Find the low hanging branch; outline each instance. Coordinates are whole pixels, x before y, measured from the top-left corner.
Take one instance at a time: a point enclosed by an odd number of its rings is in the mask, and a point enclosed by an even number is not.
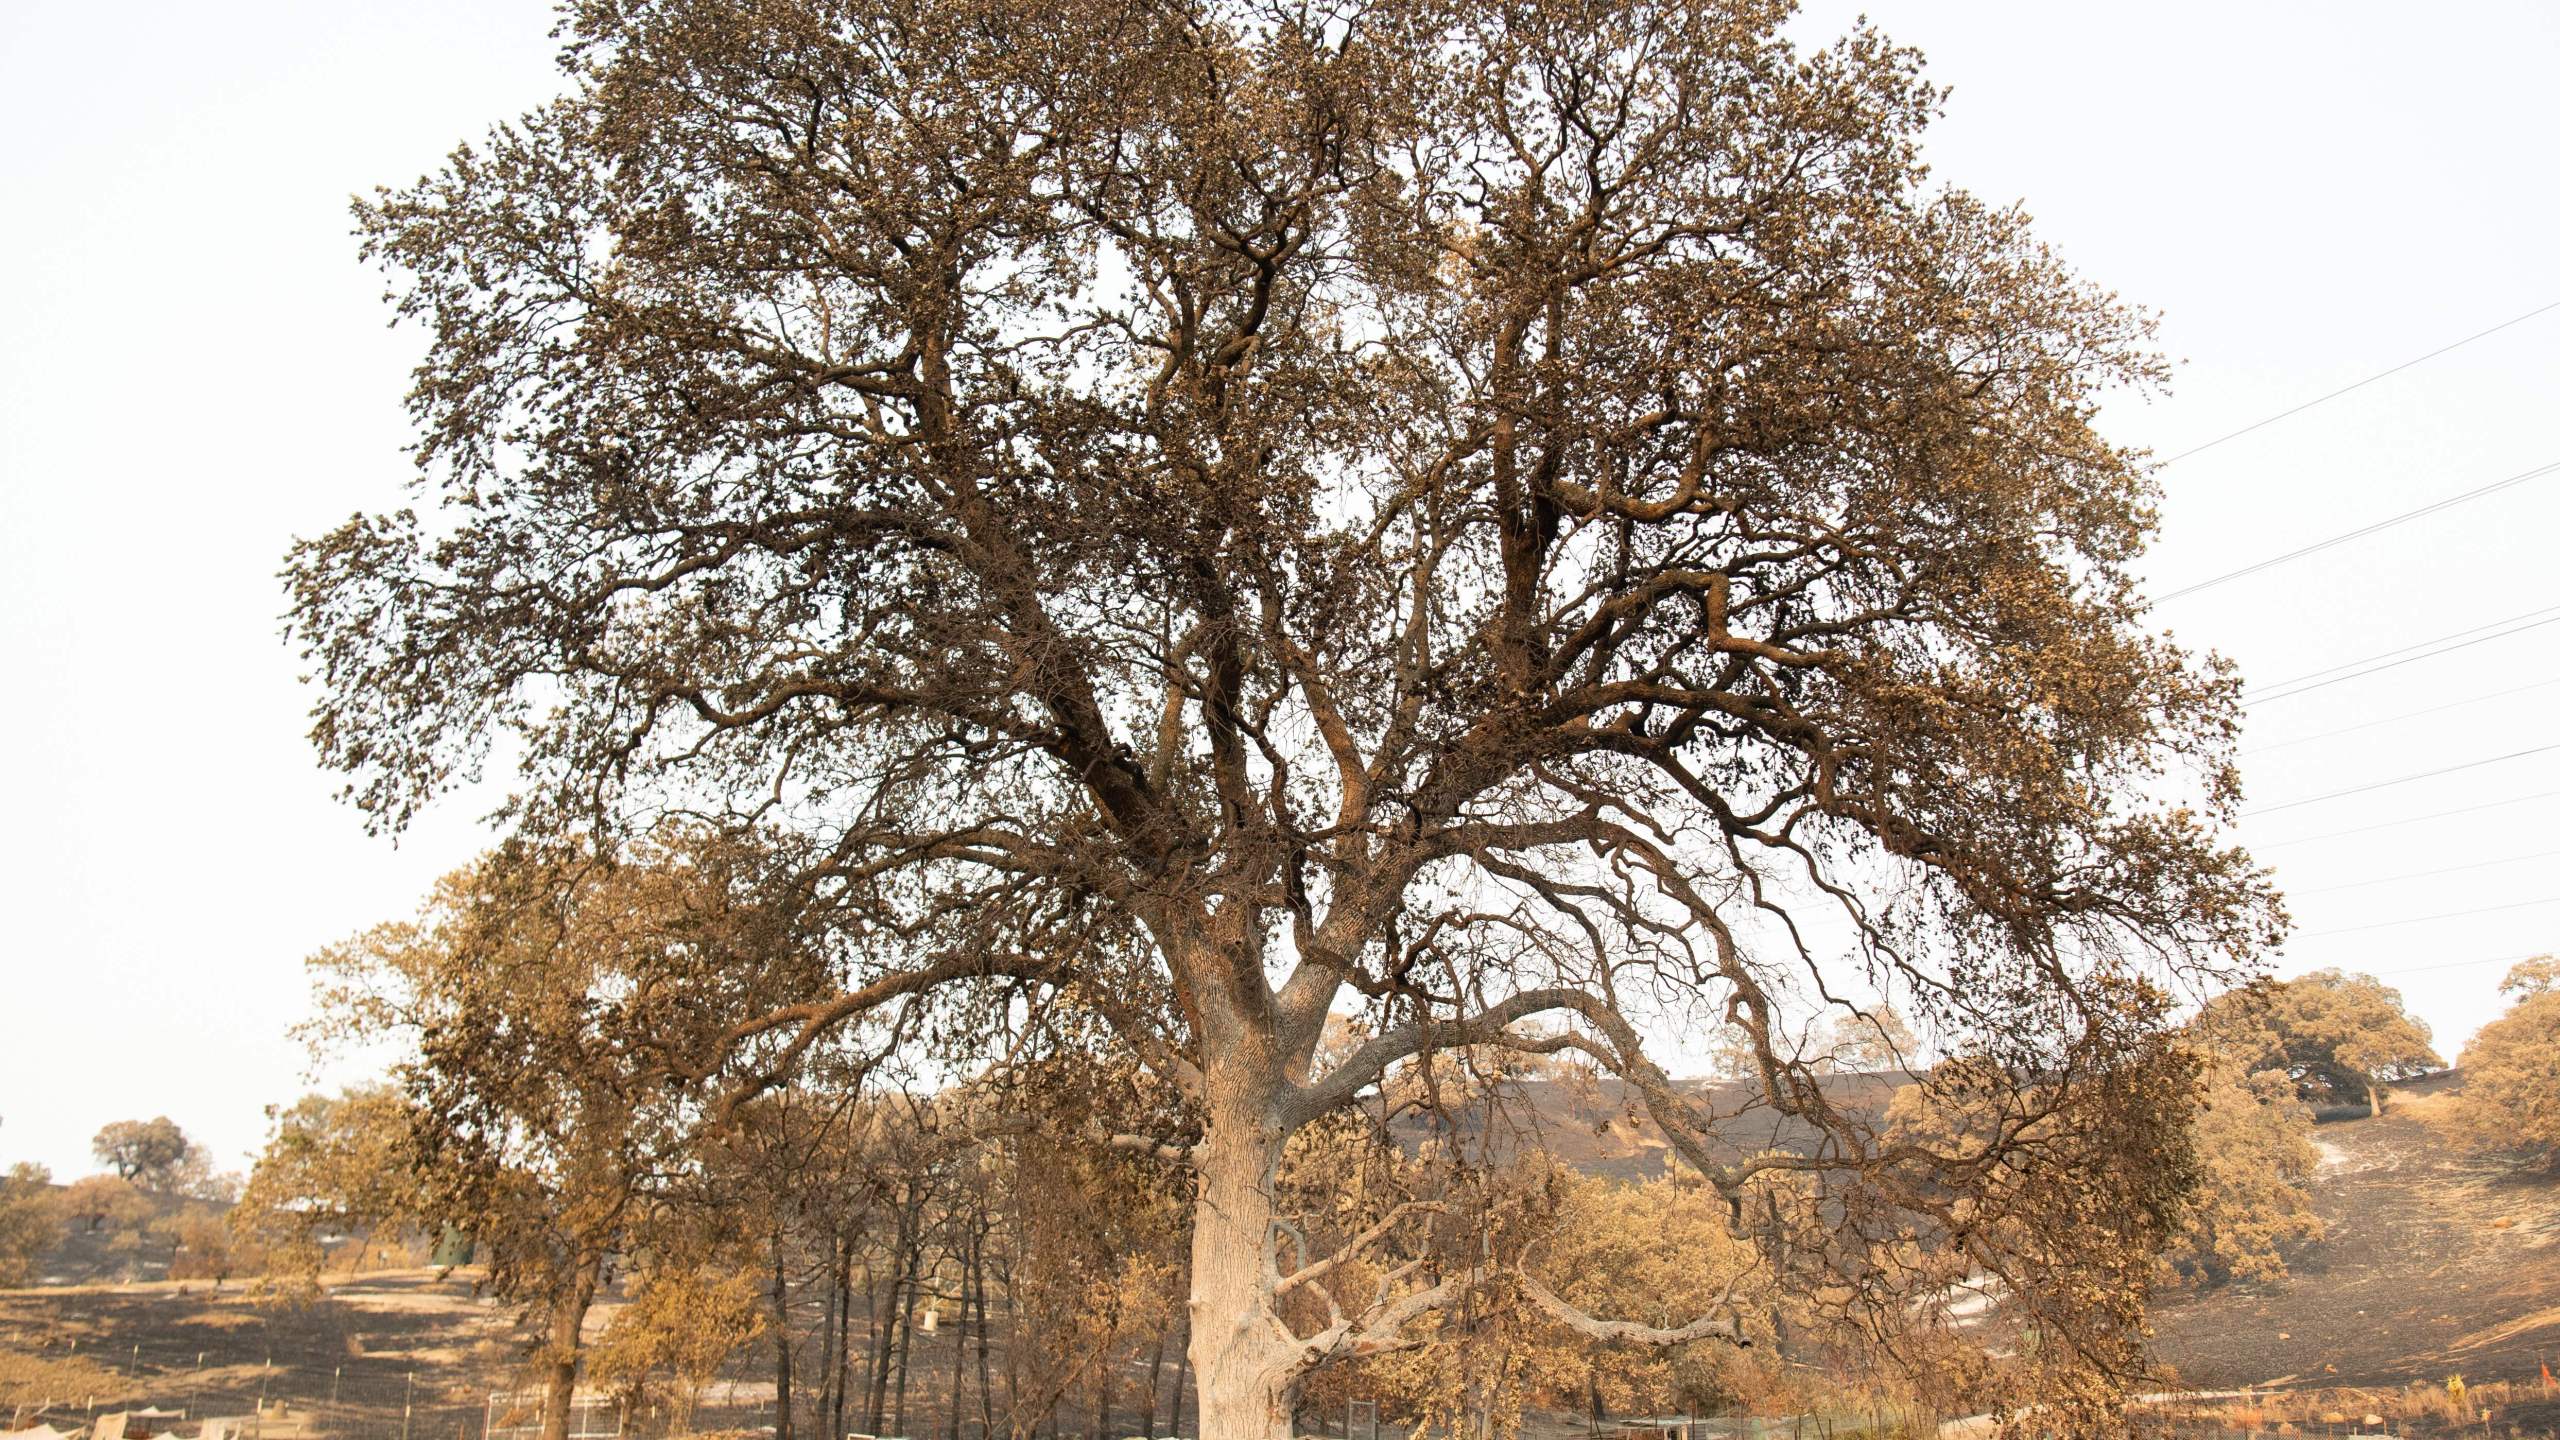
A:
[[[1515,1281],[1522,1293],[1548,1314],[1582,1334],[1599,1341],[1628,1341],[1651,1346],[1669,1347],[1711,1338],[1747,1347],[1750,1343],[1739,1319],[1730,1313],[1735,1289],[1730,1284],[1719,1301],[1698,1319],[1677,1328],[1654,1327],[1627,1321],[1595,1318],[1561,1298],[1534,1276],[1524,1271],[1518,1273]]]

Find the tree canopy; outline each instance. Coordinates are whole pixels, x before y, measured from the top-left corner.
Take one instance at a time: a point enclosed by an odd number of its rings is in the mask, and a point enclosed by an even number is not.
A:
[[[2501,980],[2500,993],[2526,997],[2547,993],[2560,988],[2560,958],[2545,953],[2514,964]]]
[[[2276,1279],[2288,1272],[2287,1247],[2319,1238],[2327,1230],[2303,1184],[2319,1166],[2319,1154],[2311,1138],[2312,1115],[2282,1071],[2245,1069],[2245,1056],[2208,1054],[2193,1135],[2200,1180],[2185,1209],[2183,1226],[2163,1260],[2178,1279],[2199,1284]]]
[[[16,1162],[0,1178],[0,1286],[22,1286],[35,1280],[37,1261],[62,1239],[63,1207],[45,1167],[28,1162]]]
[[[803,996],[740,992],[731,1027],[666,1069],[741,1102],[840,1030],[979,1062],[1059,1005],[1092,1017],[1186,1107],[1179,1134],[1119,1139],[1193,1170],[1192,1345],[1211,1440],[1276,1435],[1313,1366],[1409,1344],[1486,1274],[1434,1269],[1294,1328],[1274,1317],[1329,1270],[1275,1268],[1275,1180],[1291,1137],[1437,1049],[1574,1050],[1627,1081],[1705,1182],[1737,1201],[1760,1174],[1798,1172],[1878,1205],[1937,1205],[1932,1156],[1832,1107],[1784,1017],[1880,987],[1923,1029],[2056,1097],[2140,1063],[2165,1018],[2146,976],[2232,974],[2281,929],[2264,876],[2217,835],[2234,802],[2235,675],[2150,633],[2130,570],[2153,520],[2143,463],[2092,428],[2098,395],[2159,378],[2145,319],[2067,270],[2007,211],[1927,180],[1918,139],[1938,103],[1915,54],[1863,29],[1819,50],[1786,40],[1778,3],[1310,6],[1283,0],[627,0],[565,9],[565,94],[358,215],[427,346],[414,389],[420,508],[356,518],[291,555],[292,626],[321,683],[314,740],[376,822],[396,826],[504,745],[521,767],[520,823],[615,841],[673,816],[779,848],[789,919],[828,970]],[[1744,1035],[1757,1099],[1823,1137],[1798,1153],[1740,1154],[1717,1139],[1731,1118],[1668,1083],[1647,1033],[1721,1020]],[[1358,1011],[1368,1039],[1316,1063],[1336,1012]]]
[[[2471,1150],[2512,1156],[2528,1164],[2547,1167],[2560,1163],[2560,989],[2554,989],[2551,957],[2537,957],[2513,968],[2502,987],[2518,996],[2506,1013],[2481,1028],[2459,1056],[2463,1082],[2452,1111],[2456,1127]]]
[[[775,944],[756,907],[737,903],[759,885],[739,873],[741,853],[715,836],[670,828],[610,859],[577,845],[509,843],[441,882],[415,921],[381,925],[312,958],[321,994],[310,1038],[400,1044],[392,1091],[363,1091],[284,1114],[260,1181],[287,1215],[449,1227],[471,1237],[497,1289],[542,1320],[543,1436],[565,1436],[582,1355],[582,1326],[611,1256],[629,1247],[643,1219],[645,1181],[671,1167],[690,1130],[689,1091],[671,1082],[718,1042],[724,1014],[765,1008],[760,984],[808,994],[796,948]]]
[[[2371,976],[2326,969],[2216,997],[2198,1019],[2196,1029],[2207,1042],[2242,1058],[2246,1069],[2280,1068],[2292,1078],[2302,1098],[2334,1103],[2362,1098],[2379,1115],[2388,1081],[2410,1078],[2443,1066],[2426,1023],[2406,1012],[2400,993]]]
[[[126,1120],[107,1123],[92,1140],[92,1152],[100,1162],[109,1166],[117,1177],[148,1189],[171,1190],[207,1168],[198,1146],[166,1115],[147,1120]]]

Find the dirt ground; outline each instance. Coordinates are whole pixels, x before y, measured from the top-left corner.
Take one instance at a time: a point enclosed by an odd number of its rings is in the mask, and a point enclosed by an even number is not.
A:
[[[139,1403],[185,1409],[193,1416],[246,1413],[264,1401],[351,1435],[394,1434],[405,1409],[413,1440],[461,1429],[461,1420],[482,1414],[493,1377],[509,1375],[521,1354],[508,1312],[475,1293],[470,1272],[418,1271],[373,1274],[331,1284],[328,1295],[306,1304],[281,1304],[236,1281],[217,1293],[204,1281],[70,1286],[0,1292],[0,1354],[15,1358],[16,1370],[0,1378],[12,1411],[34,1406],[55,1423]]]
[[[2466,1159],[2444,1144],[2430,1121],[2460,1078],[2440,1075],[2403,1087],[2383,1116],[2326,1122],[2315,1132],[2325,1163],[2310,1188],[2329,1233],[2293,1261],[2291,1276],[2274,1283],[2237,1287],[2165,1307],[2156,1314],[2158,1354],[2183,1386],[2199,1389],[2252,1386],[2393,1386],[2463,1375],[2471,1383],[2538,1380],[2544,1360],[2560,1370],[2560,1178],[2518,1175]]]

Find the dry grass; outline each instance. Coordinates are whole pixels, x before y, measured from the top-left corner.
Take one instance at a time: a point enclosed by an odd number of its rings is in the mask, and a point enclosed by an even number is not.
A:
[[[2458,1097],[2452,1092],[2437,1091],[2419,1094],[2400,1095],[2396,1093],[2391,1103],[2392,1112],[2420,1121],[2439,1131],[2450,1133],[2454,1114],[2458,1106]]]
[[[2393,1433],[2509,1435],[2546,1433],[2547,1423],[2519,1431],[2509,1414],[2523,1404],[2539,1418],[2560,1402],[2560,1386],[2500,1382],[2463,1386],[2458,1401],[2451,1385],[2440,1381],[2396,1387],[2350,1387],[2257,1393],[2246,1399],[2166,1401],[2143,1407],[2146,1417],[2169,1431],[2237,1432],[2264,1435],[2334,1434],[2385,1429]]]
[[[140,1398],[143,1390],[118,1370],[79,1355],[47,1356],[0,1351],[0,1412],[13,1418],[18,1411],[53,1404],[119,1403]]]

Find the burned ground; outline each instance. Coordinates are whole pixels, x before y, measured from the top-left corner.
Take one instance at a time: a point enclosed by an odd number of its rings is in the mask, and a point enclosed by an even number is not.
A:
[[[0,1399],[23,1420],[46,1419],[58,1425],[134,1404],[184,1409],[193,1417],[248,1413],[263,1400],[336,1435],[392,1435],[406,1410],[412,1440],[479,1429],[488,1390],[507,1387],[523,1348],[511,1340],[511,1314],[475,1292],[470,1275],[413,1270],[334,1281],[324,1295],[293,1300],[234,1281],[218,1292],[206,1281],[67,1286],[0,1292],[0,1352],[13,1368],[0,1378]]]
[[[2383,1117],[2332,1119],[2315,1130],[2324,1165],[2308,1186],[2329,1233],[2294,1257],[2290,1276],[2270,1283],[2238,1286],[2165,1305],[2157,1312],[2158,1354],[2188,1387],[2399,1385],[2462,1374],[2472,1383],[2537,1380],[2544,1360],[2560,1368],[2560,1176],[2528,1175],[2468,1158],[2447,1142],[2437,1122],[2460,1077],[2450,1072],[2400,1087]]]

